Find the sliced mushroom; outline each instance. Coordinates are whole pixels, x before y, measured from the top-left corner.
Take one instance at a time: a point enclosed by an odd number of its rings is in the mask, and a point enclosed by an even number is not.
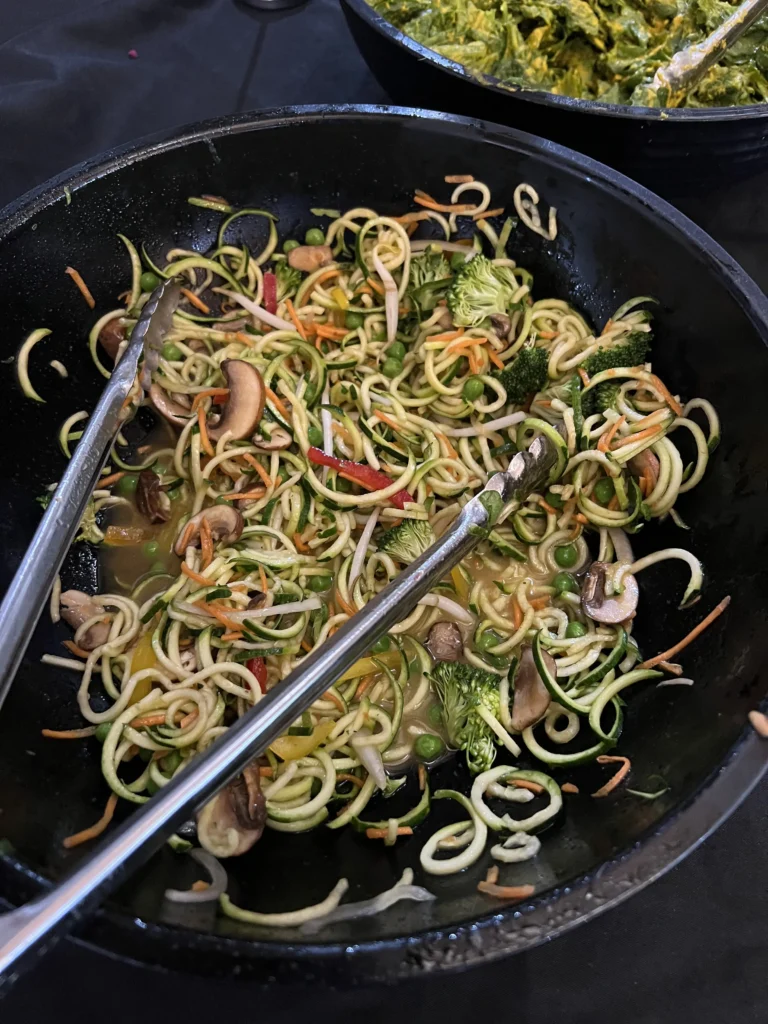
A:
[[[447,307],[443,307],[443,309],[435,324],[445,331],[453,329],[454,326],[451,314]]]
[[[178,396],[175,400],[157,384],[153,382],[149,391],[150,400],[158,412],[168,421],[182,427],[188,423],[190,416],[190,408],[184,405],[185,396]]]
[[[269,439],[265,438],[257,433],[252,439],[253,444],[262,451],[268,452],[286,449],[290,446],[293,440],[289,433],[281,427],[276,427],[272,429]]]
[[[520,732],[538,722],[545,714],[551,701],[551,695],[546,688],[536,667],[531,646],[523,647],[520,663],[514,681],[514,692],[511,716],[512,725],[515,732]],[[554,659],[547,653],[543,651],[543,658],[550,674],[556,676],[556,665]]]
[[[152,469],[142,471],[139,475],[136,496],[136,504],[139,511],[150,523],[165,523],[171,518],[171,502],[167,495],[163,492],[158,475]]]
[[[258,764],[251,764],[244,769],[243,773],[225,787],[198,815],[198,838],[202,846],[216,856],[238,856],[248,851],[262,835],[266,820],[266,802],[261,790]]]
[[[639,590],[635,575],[625,574],[622,579],[622,593],[609,596],[605,594],[606,575],[609,565],[604,562],[594,562],[586,576],[582,589],[582,607],[586,615],[598,622],[609,624],[618,624],[630,618],[636,610],[639,597]]]
[[[240,440],[252,435],[262,417],[266,393],[264,382],[257,368],[243,360],[225,360],[221,365],[229,390],[229,398],[223,414],[216,425],[207,429],[211,440],[218,441],[227,431],[231,432],[231,440]]]
[[[304,245],[292,249],[288,254],[288,262],[291,267],[306,273],[311,273],[332,262],[333,256],[330,246],[324,245]]]
[[[265,594],[261,591],[257,590],[252,593],[252,595],[247,606],[247,610],[252,610],[261,606],[265,599]]]
[[[500,339],[506,339],[509,333],[511,326],[511,321],[509,316],[505,314],[492,314],[489,319],[494,331]]]
[[[461,656],[463,649],[463,639],[458,625],[453,622],[441,621],[433,624],[428,635],[427,646],[434,659],[442,661],[456,661]]]
[[[651,484],[651,489],[655,488],[660,472],[660,463],[658,458],[650,449],[646,449],[630,459],[628,463],[629,469],[636,477],[641,478],[646,476],[650,478]]]
[[[108,355],[115,361],[120,345],[125,339],[125,327],[120,317],[114,317],[107,322],[102,328],[98,336],[98,340]]]
[[[231,543],[239,539],[244,527],[244,521],[241,513],[231,506],[222,504],[211,506],[203,510],[191,518],[183,528],[175,544],[175,553],[182,558],[187,546],[198,546],[200,541],[200,527],[203,519],[207,520],[214,542],[224,541]]]
[[[62,617],[75,631],[88,620],[103,613],[105,609],[90,596],[77,590],[69,590],[61,595],[60,600]],[[95,622],[78,641],[78,645],[84,650],[91,651],[107,642],[110,630],[110,622]]]

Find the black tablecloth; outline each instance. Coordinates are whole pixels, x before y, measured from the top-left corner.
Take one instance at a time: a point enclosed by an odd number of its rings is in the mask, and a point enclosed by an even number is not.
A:
[[[18,985],[0,1009],[5,1024],[69,1021],[155,1024],[172,1018],[290,1021],[312,1018],[320,1024],[360,1014],[371,1024],[407,1017],[415,1021],[513,1020],[517,1024],[685,1024],[748,1024],[768,1021],[765,969],[768,962],[768,895],[764,878],[768,857],[768,786],[762,786],[714,837],[664,878],[621,907],[553,943],[515,958],[455,976],[402,985],[392,990],[325,994],[298,990],[260,991],[252,985],[173,976],[111,959],[71,943],[59,947],[37,971]],[[0,6],[0,205],[85,157],[152,132],[210,116],[287,104],[327,102],[387,102],[352,45],[336,0],[314,0],[297,11],[266,14],[223,0],[6,0]],[[724,182],[714,195],[673,198],[735,255],[767,290],[768,169],[740,186]]]

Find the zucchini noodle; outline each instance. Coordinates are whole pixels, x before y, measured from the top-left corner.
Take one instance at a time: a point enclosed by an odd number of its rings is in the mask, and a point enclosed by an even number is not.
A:
[[[347,826],[390,845],[424,829],[431,802],[426,768],[459,747],[476,777],[469,796],[447,789],[433,795],[461,805],[462,820],[438,829],[421,848],[421,866],[428,874],[450,874],[472,866],[486,850],[488,830],[502,834],[491,855],[510,866],[537,855],[540,831],[562,814],[561,787],[547,774],[517,767],[527,756],[554,769],[591,762],[618,742],[623,718],[620,690],[660,674],[631,668],[641,659],[631,633],[635,606],[620,620],[592,611],[583,581],[596,555],[604,569],[604,600],[621,604],[636,594],[635,574],[666,559],[683,560],[692,573],[683,601],[690,602],[704,585],[699,559],[675,546],[635,560],[628,538],[649,518],[678,518],[677,497],[699,484],[721,432],[716,412],[706,399],[678,400],[646,361],[651,317],[646,296],[625,302],[598,332],[563,298],[532,298],[533,276],[513,260],[514,223],[490,224],[498,215],[486,184],[467,179],[444,204],[418,192],[416,209],[387,217],[363,206],[344,212],[317,210],[330,224],[309,231],[307,245],[283,239],[269,210],[237,210],[213,196],[189,201],[223,216],[216,247],[206,254],[174,249],[154,263],[124,235],[131,270],[122,306],[99,317],[88,338],[97,371],[108,375],[97,348],[108,337],[122,345],[159,278],[181,275],[186,286],[145,402],[160,416],[157,439],[144,447],[122,446],[100,482],[90,537],[102,545],[111,592],[88,598],[75,618],[72,595],[57,585],[50,609],[76,627],[70,658],[46,656],[46,664],[81,672],[77,706],[102,743],[102,770],[110,789],[126,802],[143,803],[221,735],[445,531],[474,494],[542,431],[557,448],[559,463],[548,487],[523,499],[484,541],[273,744],[268,752],[200,812],[199,843],[218,858],[245,852],[266,828],[292,832]],[[294,927],[333,913],[347,885],[343,879],[322,904],[289,914],[256,914],[220,897],[225,914],[253,924]],[[523,182],[511,199],[523,227],[556,243],[556,210],[543,221],[536,189]],[[59,440],[67,456],[77,439],[82,410],[63,423]],[[18,373],[31,398],[25,358],[46,331],[38,330],[22,346]],[[539,709],[520,716],[530,679],[537,680]],[[402,781],[419,760],[420,796]],[[510,812],[528,801],[538,801],[521,817]],[[488,801],[504,801],[508,811],[497,815]]]

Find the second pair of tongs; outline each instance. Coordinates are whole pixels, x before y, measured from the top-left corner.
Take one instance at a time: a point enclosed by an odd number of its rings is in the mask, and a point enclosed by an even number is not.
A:
[[[514,455],[506,472],[498,472],[465,506],[445,534],[349,620],[332,637],[302,660],[300,667],[272,689],[214,743],[107,837],[81,866],[48,893],[0,917],[0,982],[22,959],[58,935],[73,928],[136,867],[149,858],[178,827],[281,734],[392,626],[407,616],[423,596],[526,497],[555,479],[563,465],[557,445],[539,434],[527,450]],[[1,696],[23,655],[27,639],[38,617],[120,424],[120,387],[127,395],[132,389],[143,342],[148,341],[154,351],[175,307],[174,285],[165,283],[151,297],[81,441],[0,610]]]

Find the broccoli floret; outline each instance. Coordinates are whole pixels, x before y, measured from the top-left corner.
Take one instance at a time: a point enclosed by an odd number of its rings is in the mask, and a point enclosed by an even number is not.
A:
[[[512,363],[497,375],[498,380],[506,390],[508,402],[517,405],[523,405],[530,396],[542,390],[547,383],[548,375],[547,369],[548,359],[546,350],[542,348],[523,348]]]
[[[447,301],[454,323],[458,326],[478,326],[487,318],[496,314],[506,314],[511,306],[514,284],[505,268],[497,267],[485,256],[479,254],[474,257],[459,270],[453,283],[447,294]]]
[[[481,708],[498,720],[499,712],[499,675],[458,662],[438,662],[430,673],[438,697],[442,705],[450,745],[458,749],[464,750],[470,771],[476,774],[492,767],[496,752],[495,744],[499,742],[495,732],[477,709]]]
[[[297,291],[302,279],[302,274],[300,270],[291,267],[286,260],[282,260],[276,263],[274,271],[276,279],[276,296],[278,303]]]
[[[35,499],[44,511],[47,509],[53,497],[53,492],[47,492],[43,494],[36,497]]]
[[[104,539],[104,535],[98,526],[96,517],[97,515],[95,502],[92,498],[87,505],[80,523],[78,535],[75,538],[75,542],[85,541],[95,545],[100,543]]]
[[[423,520],[408,519],[396,526],[389,529],[379,538],[378,549],[388,554],[394,559],[407,564],[412,562],[427,550],[435,541],[434,533],[429,523]]]
[[[628,334],[624,342],[600,349],[586,359],[582,365],[586,372],[591,376],[606,370],[615,368],[637,366],[646,362],[652,336],[651,332],[643,332],[635,331]]]
[[[603,413],[610,409],[615,409],[621,385],[610,381],[606,381],[597,385],[586,397],[589,398],[593,394],[592,403],[595,412]]]
[[[430,312],[435,308],[438,294],[450,285],[452,278],[452,272],[449,264],[440,251],[426,250],[422,253],[413,257],[410,264],[409,293],[422,312]]]

